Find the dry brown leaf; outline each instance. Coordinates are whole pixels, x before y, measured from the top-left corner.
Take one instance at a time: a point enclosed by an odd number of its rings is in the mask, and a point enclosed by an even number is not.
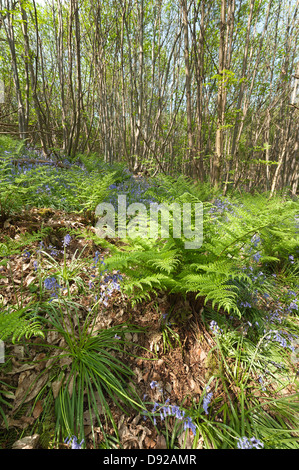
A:
[[[14,410],[16,410],[22,402],[26,403],[33,399],[39,393],[42,388],[46,383],[48,379],[48,375],[49,374],[45,373],[40,376],[36,373],[30,374],[29,370],[20,374],[19,380],[18,387],[15,393],[15,397],[16,397],[14,405]]]
[[[144,442],[145,442],[146,448],[151,448],[149,449],[155,448],[156,444],[156,442],[151,438],[147,436],[146,435]]]
[[[34,423],[34,419],[35,418],[31,417],[22,416],[21,418],[16,420],[12,418],[8,418],[8,426],[11,427],[18,427],[16,428],[26,429],[28,426],[33,424]]]
[[[41,399],[40,401],[39,399],[36,403],[36,404],[33,411],[33,416],[36,420],[39,417],[43,410],[43,407]]]
[[[205,351],[202,350],[200,354],[200,361],[202,362],[206,359],[207,355],[205,352]]]
[[[166,441],[165,437],[161,434],[157,436],[157,442],[155,448],[158,449],[167,449]]]
[[[119,431],[119,436],[123,446],[125,449],[129,449],[133,448],[142,449],[146,447],[144,441],[147,436],[151,434],[151,431],[147,427],[140,425],[135,426],[140,419],[140,415],[135,417],[131,424],[124,423],[125,416],[123,414],[119,421],[118,427]]]
[[[62,378],[55,381],[53,381],[51,385],[54,399],[56,399],[58,395],[60,389],[64,379],[64,375]]]
[[[36,280],[36,276],[32,275],[33,274],[28,274],[25,279],[24,283],[27,288],[30,284],[31,284]]]
[[[50,330],[47,335],[47,341],[49,344],[53,344],[54,343],[59,339],[59,335],[58,331],[54,330]]]
[[[33,364],[23,364],[22,366],[15,368],[10,372],[8,372],[6,373],[12,375],[24,372],[35,368],[35,365]]]
[[[37,434],[32,435],[34,436],[28,436],[21,439],[17,441],[12,445],[12,449],[34,449],[38,446],[39,442],[39,435]]]
[[[182,449],[191,449],[193,444],[194,438],[193,434],[188,430],[186,431],[185,431],[179,436],[178,441]]]

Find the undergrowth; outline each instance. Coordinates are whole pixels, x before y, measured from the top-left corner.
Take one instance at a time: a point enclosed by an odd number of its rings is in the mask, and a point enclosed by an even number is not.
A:
[[[34,341],[36,355],[27,361],[38,370],[18,406],[24,404],[37,383],[41,384],[38,395],[33,397],[33,411],[41,399],[45,406],[31,430],[44,436],[45,446],[53,448],[72,438],[73,446],[85,446],[87,422],[96,448],[113,448],[122,445],[112,410],[116,407],[128,415],[140,415],[163,437],[166,448],[298,448],[298,351],[299,345],[298,310],[299,229],[298,224],[298,203],[280,195],[270,198],[268,194],[232,194],[224,198],[208,185],[198,185],[183,177],[134,178],[122,165],[107,166],[94,155],[89,157],[81,155],[64,166],[51,159],[46,163],[39,163],[40,155],[8,137],[0,137],[0,222],[4,230],[9,222],[32,208],[48,208],[68,214],[93,214],[100,202],[110,203],[117,207],[118,195],[126,195],[128,205],[134,203],[155,204],[158,212],[165,205],[173,216],[186,205],[202,204],[203,224],[203,239],[200,247],[188,249],[185,244],[190,241],[180,220],[181,236],[177,236],[171,222],[166,221],[156,236],[151,238],[140,233],[138,223],[134,235],[117,240],[99,238],[94,230],[76,229],[63,233],[55,247],[44,243],[52,230],[50,226],[12,238],[4,233],[0,241],[0,276],[10,287],[10,295],[6,294],[7,284],[1,284],[0,301],[0,338],[6,345],[5,362],[0,364],[0,410],[3,428],[8,428],[12,394],[9,382],[2,379],[14,367],[10,349],[15,343],[28,349]],[[188,300],[190,309],[186,319],[171,310],[162,318],[159,326],[162,347],[150,350],[150,360],[157,360],[176,347],[184,353],[185,341],[182,335],[186,328],[191,331],[196,344],[201,344],[202,337],[209,338],[208,372],[202,379],[205,385],[200,394],[191,394],[181,403],[172,403],[159,383],[152,381],[148,386],[156,392],[156,402],[146,400],[133,385],[135,374],[127,358],[138,358],[141,351],[137,344],[127,338],[151,333],[132,322],[113,327],[109,324],[110,303],[114,295],[138,307],[140,302],[152,302],[164,295],[178,303]],[[15,278],[22,262],[32,269],[32,279],[16,282]],[[197,220],[193,211],[190,222],[195,234]],[[72,243],[82,242],[81,247],[70,252]],[[143,227],[149,228],[149,219],[145,218]],[[97,431],[102,438],[99,444],[95,437]]]

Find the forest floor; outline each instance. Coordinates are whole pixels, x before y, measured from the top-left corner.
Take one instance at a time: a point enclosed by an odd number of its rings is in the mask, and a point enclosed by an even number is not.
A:
[[[127,357],[127,364],[135,374],[130,381],[146,403],[163,403],[168,400],[173,405],[184,404],[185,408],[189,406],[192,400],[199,400],[211,371],[209,352],[216,343],[201,321],[202,302],[197,302],[196,309],[189,302],[168,297],[164,294],[132,307],[129,302],[120,292],[113,294],[108,306],[96,322],[99,328],[105,328],[129,322],[139,327],[145,328],[144,333],[133,333],[128,339],[132,344],[132,357]],[[46,395],[43,391],[47,377],[37,381],[40,372],[47,366],[45,349],[38,345],[44,341],[38,338],[31,340],[25,340],[21,343],[6,346],[6,354],[12,357],[12,368],[8,374],[3,372],[0,378],[6,384],[7,394],[11,407],[4,407],[7,416],[9,429],[0,428],[0,441],[2,448],[11,448],[36,425],[36,421],[43,412]],[[46,214],[39,210],[33,209],[22,214],[10,218],[5,224],[0,236],[0,243],[41,229],[50,228],[49,235],[43,242],[45,246],[61,246],[64,230],[79,228],[93,229],[86,219],[75,214],[67,214],[61,211],[49,210]],[[22,308],[32,301],[32,286],[37,283],[37,277],[33,267],[34,255],[28,255],[38,252],[38,242],[26,247],[27,257],[22,254],[11,255],[8,262],[13,268],[13,277],[8,265],[0,267],[0,286],[3,306],[9,303],[16,303],[20,290],[22,294]],[[166,448],[165,437],[157,432],[157,427],[144,415],[130,411],[126,415],[111,401],[111,409],[118,428],[121,448],[160,449]],[[93,243],[82,238],[73,241],[68,252],[69,259],[77,251],[87,245],[85,256],[94,257],[96,250],[106,257],[107,253]],[[163,341],[161,326],[163,319],[171,310],[173,318],[180,319],[178,325],[173,324],[171,330],[175,337]],[[87,448],[94,448],[94,443],[90,435],[91,429],[89,416],[86,415],[86,422],[84,430]],[[187,435],[182,429],[178,441],[186,440],[184,444],[186,448],[191,448],[194,437],[191,431]],[[83,317],[88,309],[91,293],[85,297],[80,295],[80,303]],[[47,342],[58,344],[62,339],[58,337],[47,338]],[[82,280],[88,283],[89,276],[87,272],[81,272]],[[175,421],[174,417],[168,421],[168,429],[170,433]],[[102,436],[99,427],[96,444],[100,443]],[[38,444],[34,444],[38,448],[44,446],[42,437]],[[113,426],[105,432],[114,436]],[[28,386],[32,387],[28,396]],[[63,442],[60,447],[67,447]]]
[[[246,194],[235,200],[206,197],[207,233],[204,249],[187,257],[184,251],[177,256],[173,252],[149,251],[150,263],[145,266],[142,287],[149,285],[147,300],[133,303],[137,296],[127,297],[121,287],[120,275],[126,281],[124,257],[125,248],[132,257],[129,262],[138,294],[142,264],[134,264],[134,257],[141,254],[130,240],[103,240],[95,234],[95,217],[91,210],[82,211],[83,202],[89,209],[96,200],[106,200],[116,204],[116,196],[125,191],[130,202],[152,202],[151,189],[162,199],[173,200],[177,195],[202,198],[196,187],[189,189],[187,181],[167,181],[160,188],[121,172],[114,185],[110,169],[101,182],[101,172],[88,174],[76,168],[61,174],[59,169],[39,174],[37,170],[21,169],[11,175],[11,184],[19,194],[21,204],[8,216],[3,205],[0,218],[0,331],[3,339],[6,319],[30,319],[31,336],[22,335],[16,341],[5,339],[5,361],[0,366],[0,448],[69,449],[71,440],[84,437],[83,449],[139,449],[298,448],[299,410],[298,393],[299,333],[298,310],[298,217],[291,201],[287,208],[283,198],[270,203],[265,195],[252,196],[246,207]],[[192,268],[185,277],[176,277],[175,269],[170,273],[179,293],[169,295],[163,287],[154,295],[155,284],[151,284],[152,277],[163,276],[163,262],[176,263],[180,259],[180,269]],[[200,283],[189,290],[189,283],[214,270],[215,277],[204,277],[210,298],[195,295],[206,286]],[[105,274],[105,261],[112,257],[117,268]],[[111,339],[101,348],[98,342],[102,332]],[[88,371],[80,383],[77,379],[80,370]],[[237,314],[229,302],[232,297],[239,309]],[[97,382],[94,371],[105,378]],[[105,375],[110,368],[116,377]],[[38,324],[45,328],[39,335]],[[21,198],[28,192],[26,204]],[[34,183],[40,192],[34,194]],[[286,208],[293,215],[286,217]],[[13,194],[7,193],[13,204]]]

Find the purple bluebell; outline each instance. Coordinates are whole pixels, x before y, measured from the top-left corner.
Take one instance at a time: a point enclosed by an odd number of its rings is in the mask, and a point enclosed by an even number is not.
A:
[[[256,252],[253,256],[253,260],[257,262],[259,261],[261,257],[261,253],[260,252]]]
[[[240,438],[237,444],[237,447],[240,449],[254,449],[252,448],[260,449],[264,447],[264,445],[261,441],[254,437],[253,436],[250,440],[246,437],[241,437],[243,438]]]
[[[71,240],[71,236],[68,234],[64,237],[63,242],[63,246],[66,247],[70,244]]]
[[[206,389],[206,392],[208,392],[203,399],[203,404],[202,406],[206,414],[208,415],[208,407],[210,403],[213,396],[213,393],[208,391],[210,390],[208,386]]]
[[[31,255],[31,253],[27,250],[26,249],[23,253],[23,257],[26,259],[29,259]]]
[[[220,335],[222,333],[222,329],[220,329],[216,321],[214,320],[213,319],[210,323],[210,328],[215,335]]]
[[[64,442],[68,445],[72,444],[71,445],[71,449],[82,449],[82,446],[84,442],[84,438],[81,442],[82,443],[78,443],[78,441],[76,436],[73,436],[69,438],[66,438]]]

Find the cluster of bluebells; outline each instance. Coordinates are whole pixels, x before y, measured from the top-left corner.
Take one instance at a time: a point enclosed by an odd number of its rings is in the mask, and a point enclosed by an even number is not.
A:
[[[67,202],[66,198],[62,197],[62,190],[69,197],[73,198],[72,205],[77,194],[77,190],[74,184],[68,181],[69,177],[66,173],[61,171],[57,157],[53,154],[47,155],[47,162],[44,161],[44,155],[39,150],[26,147],[22,157],[29,157],[30,161],[25,161],[16,164],[11,162],[9,166],[9,173],[4,181],[13,184],[18,177],[29,173],[29,178],[39,180],[42,178],[40,185],[34,190],[34,194],[38,194],[38,201],[40,205],[47,204],[51,198],[51,205],[55,200],[55,188],[60,195],[56,198],[60,209],[63,202]],[[75,172],[80,177],[88,178],[89,175],[81,162],[69,162],[66,156],[61,156],[60,160],[63,161],[63,165]],[[30,180],[24,179],[21,185],[24,187],[30,187]],[[3,150],[5,154],[13,156],[13,153]],[[46,180],[51,180],[51,184],[43,182]],[[31,162],[33,158],[35,161]]]
[[[255,448],[257,449],[261,449],[265,446],[264,445],[261,441],[254,437],[253,437],[249,439],[247,437],[244,437],[240,438],[237,444],[237,448],[240,449],[251,449]]]
[[[261,271],[258,272],[251,266],[248,267],[243,267],[243,270],[250,279],[251,279],[252,283],[250,286],[248,283],[247,287],[243,288],[240,292],[240,299],[238,302],[238,306],[244,308],[253,308],[257,306],[260,296],[266,300],[271,296],[266,292],[262,292],[254,286],[259,287],[264,284],[268,277]]]
[[[253,282],[258,281],[258,284],[261,285],[266,281],[267,277],[262,271],[260,271],[257,273],[255,269],[251,266],[247,267],[249,268],[245,267],[244,266],[243,271],[245,271],[247,275]]]
[[[175,405],[170,405],[169,402],[169,397],[163,405],[157,402],[154,403],[154,407],[152,409],[152,414],[159,413],[161,421],[162,422],[167,416],[171,416],[183,422],[184,430],[190,429],[195,436],[196,432],[196,427],[192,420],[191,416],[187,416],[185,410],[181,410],[179,406]],[[161,394],[163,390],[159,383],[155,381],[151,381],[150,385],[151,389],[157,388]],[[155,426],[158,423],[155,415],[153,421]]]
[[[250,308],[253,306],[247,301],[242,301],[238,304],[242,307],[245,308]]]
[[[267,346],[271,340],[271,342],[277,342],[280,346],[284,348],[289,348],[292,352],[294,349],[295,348],[291,345],[289,345],[289,341],[293,341],[293,337],[292,335],[288,335],[288,340],[277,330],[271,330],[265,337],[265,341],[266,341],[265,345]]]
[[[24,250],[23,254],[23,258],[25,259],[29,259],[31,257],[31,253],[27,250]]]
[[[52,188],[47,184],[43,184],[45,185],[42,185],[36,189],[36,193],[42,193],[42,195],[45,191],[48,195],[51,195],[52,191]]]
[[[258,381],[261,385],[262,387],[262,391],[266,391],[266,388],[264,384],[264,376],[262,375],[263,376],[259,376]]]
[[[171,416],[183,422],[184,430],[190,429],[194,436],[196,433],[196,427],[193,422],[191,417],[186,415],[185,410],[181,410],[179,406],[175,405],[169,405],[169,399],[167,399],[164,405],[158,404],[160,403],[155,402],[151,413],[159,413],[162,422],[167,416]],[[153,421],[156,426],[157,422],[155,415]]]
[[[297,293],[292,290],[289,290],[288,293],[288,297],[290,301],[290,302],[286,309],[287,313],[293,313],[294,310],[297,311],[299,310],[297,295]]]
[[[210,328],[212,332],[216,335],[221,335],[221,334],[223,331],[218,325],[216,321],[214,320],[213,319],[210,323]]]
[[[78,441],[78,440],[76,436],[71,436],[73,437],[66,438],[64,442],[69,446],[71,445],[71,449],[82,449],[82,446],[84,442],[84,438],[79,444]]]
[[[99,296],[97,294],[95,299],[101,303],[105,306],[108,306],[109,297],[115,292],[120,290],[120,283],[123,279],[121,275],[118,271],[114,273],[107,273],[107,268],[102,271],[103,275],[101,281],[101,292]],[[100,254],[97,250],[93,259],[94,263],[92,267],[95,270],[97,267],[99,262],[105,268],[105,262],[102,256],[100,261]],[[94,288],[94,283],[91,279],[89,282],[89,287],[90,289]],[[93,278],[97,277],[95,273],[90,276]]]
[[[146,193],[149,189],[151,189],[153,184],[145,179],[139,177],[137,181],[131,174],[130,177],[123,181],[117,184],[112,184],[109,188],[111,192],[109,198],[107,202],[111,203],[116,208],[118,204],[118,195],[126,195],[127,199],[127,205],[136,202],[147,204],[154,202]]]
[[[58,256],[59,252],[59,250],[55,247],[53,245],[49,245],[50,253],[51,256],[54,257]]]
[[[57,282],[57,281],[55,277],[50,277],[46,279],[45,278],[44,285],[45,289],[51,291],[51,299],[50,301],[54,299],[52,298],[58,298],[58,291],[61,287]]]
[[[228,199],[222,198],[224,199],[217,198],[213,203],[213,207],[208,211],[212,214],[223,214],[224,212],[228,212],[234,215],[235,215],[234,206]]]
[[[251,245],[252,246],[248,247],[248,253],[252,253],[253,252],[252,258],[254,262],[258,263],[260,260],[262,256],[262,254],[260,250],[261,249],[260,246],[262,242],[262,240],[258,234],[254,234],[251,239],[250,241]]]
[[[109,298],[114,292],[119,291],[120,291],[120,283],[122,280],[122,276],[118,273],[114,273],[116,274],[108,274],[103,278],[102,283],[102,291],[99,298],[99,302],[106,306],[108,305]]]
[[[282,306],[279,305],[274,311],[270,312],[265,317],[266,322],[270,324],[280,323],[281,324],[284,318],[284,311],[282,307]]]
[[[251,243],[252,243],[254,248],[257,248],[258,246],[261,242],[262,241],[259,235],[256,234],[255,233],[251,239]]]
[[[92,267],[93,271],[94,270],[96,269],[99,262],[99,259],[100,255],[99,251],[96,251],[95,254],[94,259],[93,257],[94,265]],[[94,286],[94,284],[91,279],[89,282],[89,287],[91,290]],[[95,272],[94,274],[91,274],[92,279],[93,278],[97,277],[96,276]],[[104,260],[103,257],[100,263],[104,265]]]
[[[261,252],[257,251],[252,257],[255,262],[259,262],[261,258],[262,257]]]
[[[71,236],[68,234],[64,237],[63,242],[63,246],[66,247],[70,244],[71,240]]]
[[[158,388],[156,389],[160,392],[158,393],[163,393],[163,389],[161,385],[158,382],[153,380],[153,381],[150,382],[150,388],[153,389]]]

